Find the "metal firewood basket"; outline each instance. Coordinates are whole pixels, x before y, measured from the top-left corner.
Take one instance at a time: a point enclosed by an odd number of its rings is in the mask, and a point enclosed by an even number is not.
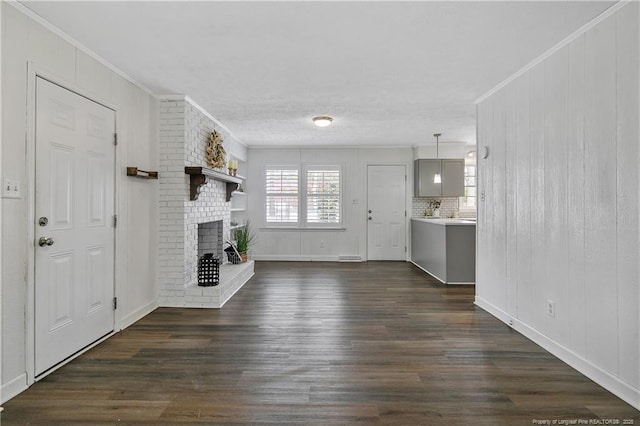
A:
[[[224,249],[225,253],[227,254],[227,258],[230,263],[233,264],[239,264],[243,261],[240,254],[233,245],[230,245],[230,246]]]

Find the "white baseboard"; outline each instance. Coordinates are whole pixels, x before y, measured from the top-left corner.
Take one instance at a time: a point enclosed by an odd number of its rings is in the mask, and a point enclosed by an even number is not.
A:
[[[554,341],[528,325],[522,322],[478,296],[475,299],[475,304],[535,343],[592,380],[634,407],[640,410],[640,389],[635,388],[590,362],[571,350]]]
[[[252,258],[257,261],[287,261],[314,262],[312,261],[321,262],[335,262],[339,261],[339,256],[335,255],[253,255]]]
[[[4,403],[16,396],[28,388],[27,381],[27,377],[26,373],[23,373],[3,385],[0,392],[0,403]]]
[[[150,313],[155,310],[158,306],[157,299],[140,308],[120,319],[118,329],[122,330],[130,326]]]

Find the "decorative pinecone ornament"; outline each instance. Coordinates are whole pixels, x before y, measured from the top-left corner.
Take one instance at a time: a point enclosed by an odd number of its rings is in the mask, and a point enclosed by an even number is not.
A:
[[[212,168],[223,168],[225,165],[225,158],[226,154],[225,150],[223,146],[223,137],[219,133],[214,130],[210,135],[206,150],[207,155],[206,156],[207,164]]]

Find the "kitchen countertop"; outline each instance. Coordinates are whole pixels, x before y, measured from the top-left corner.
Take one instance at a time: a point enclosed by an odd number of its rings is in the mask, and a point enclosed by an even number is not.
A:
[[[476,220],[471,220],[460,218],[430,218],[422,217],[416,218],[415,216],[412,220],[423,222],[431,223],[439,225],[465,225],[467,226],[472,225],[476,225]]]

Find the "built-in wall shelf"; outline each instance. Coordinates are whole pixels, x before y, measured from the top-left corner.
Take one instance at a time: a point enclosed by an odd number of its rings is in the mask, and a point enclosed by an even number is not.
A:
[[[209,178],[226,183],[226,202],[230,201],[233,194],[242,182],[244,178],[237,176],[233,176],[204,167],[199,167],[185,166],[185,173],[190,175],[190,200],[197,200],[202,186],[208,183]]]

